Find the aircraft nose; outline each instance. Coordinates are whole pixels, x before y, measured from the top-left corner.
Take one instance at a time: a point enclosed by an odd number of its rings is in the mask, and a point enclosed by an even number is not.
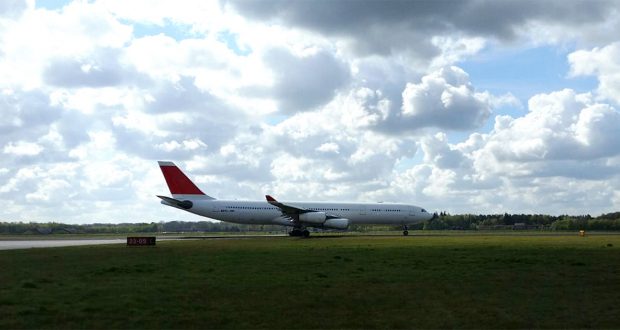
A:
[[[436,213],[432,214],[428,212],[428,211],[423,208],[419,208],[420,216],[423,220],[421,221],[427,221],[435,218],[437,215]]]
[[[428,219],[426,220],[433,220],[438,218],[438,214],[436,212],[432,214],[428,213],[427,212]]]

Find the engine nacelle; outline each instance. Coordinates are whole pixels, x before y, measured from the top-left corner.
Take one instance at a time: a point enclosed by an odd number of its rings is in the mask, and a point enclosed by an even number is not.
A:
[[[316,224],[320,224],[325,222],[326,218],[326,214],[323,212],[306,212],[308,213],[303,213],[299,215],[299,221],[302,222]]]
[[[188,200],[183,200],[185,201],[180,201],[177,205],[182,208],[187,210],[192,208],[193,207],[193,203],[192,202]]]
[[[327,219],[323,224],[323,227],[327,228],[338,229],[347,229],[349,225],[349,219],[343,218],[335,218],[331,219]]]

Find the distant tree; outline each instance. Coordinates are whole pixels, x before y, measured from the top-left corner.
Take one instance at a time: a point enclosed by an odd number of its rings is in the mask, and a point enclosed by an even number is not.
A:
[[[434,219],[432,219],[427,221],[424,225],[423,230],[440,230],[447,229],[448,225],[442,220],[438,218]]]

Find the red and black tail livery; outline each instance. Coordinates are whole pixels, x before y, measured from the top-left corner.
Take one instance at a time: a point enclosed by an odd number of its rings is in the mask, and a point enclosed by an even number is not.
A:
[[[171,194],[176,198],[187,198],[189,197],[205,199],[213,199],[213,198],[205,194],[172,162],[168,161],[157,161],[163,174]]]

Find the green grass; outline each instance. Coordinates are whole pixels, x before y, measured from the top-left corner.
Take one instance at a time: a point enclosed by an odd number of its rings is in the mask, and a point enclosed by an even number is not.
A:
[[[122,245],[0,251],[0,328],[352,328],[620,328],[620,236],[516,236],[461,236],[365,237],[267,238],[160,242],[157,247],[129,248]]]

